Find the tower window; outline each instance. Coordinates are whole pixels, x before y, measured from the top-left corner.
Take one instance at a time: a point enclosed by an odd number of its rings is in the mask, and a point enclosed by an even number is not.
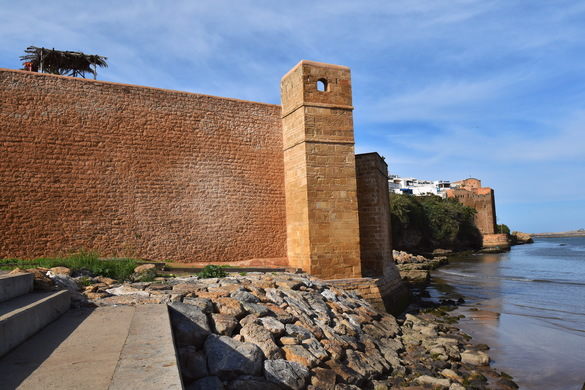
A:
[[[319,79],[317,82],[317,90],[321,92],[326,92],[328,87],[328,84],[326,79]]]

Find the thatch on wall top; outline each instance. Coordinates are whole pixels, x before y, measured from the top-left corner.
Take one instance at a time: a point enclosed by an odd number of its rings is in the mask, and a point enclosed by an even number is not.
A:
[[[25,51],[26,54],[20,57],[24,64],[26,70],[55,74],[85,78],[86,73],[92,74],[95,80],[97,74],[97,67],[107,67],[107,57],[96,55],[91,55],[80,52],[70,51],[62,51],[53,49],[41,48],[33,46],[29,46]]]

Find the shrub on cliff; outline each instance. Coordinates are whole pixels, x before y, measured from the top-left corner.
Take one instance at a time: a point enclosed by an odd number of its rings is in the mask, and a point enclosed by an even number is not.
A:
[[[510,230],[508,226],[504,224],[498,224],[497,226],[496,233],[502,234],[506,234],[509,236],[511,235]]]
[[[465,206],[453,198],[444,199],[436,195],[419,196],[391,194],[390,199],[390,204],[392,223],[392,235],[395,249],[410,250],[430,250],[438,248],[457,249],[477,248],[481,246],[481,236],[473,221],[476,211],[472,208]]]

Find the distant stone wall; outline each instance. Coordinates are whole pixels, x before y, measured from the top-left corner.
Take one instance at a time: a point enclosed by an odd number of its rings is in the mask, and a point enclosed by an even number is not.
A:
[[[82,249],[95,250],[104,256],[129,256],[183,262],[231,262],[254,259],[266,264],[286,264],[286,233],[281,106],[157,89],[20,71],[0,70],[0,257],[33,257],[61,254]]]
[[[474,218],[476,226],[483,235],[496,233],[496,216],[494,190],[488,187],[481,187],[481,182],[476,179],[467,179],[463,181],[452,183],[461,185],[461,187],[452,189],[447,191],[447,196],[455,198],[464,205],[470,207],[474,208],[477,212]]]

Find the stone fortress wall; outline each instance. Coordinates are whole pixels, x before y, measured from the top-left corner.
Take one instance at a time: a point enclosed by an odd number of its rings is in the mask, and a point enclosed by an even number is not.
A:
[[[0,69],[0,209],[0,258],[16,257],[27,258],[64,254],[82,249],[96,251],[103,256],[125,256],[190,263],[220,263],[236,265],[292,266],[360,293],[392,310],[403,304],[408,293],[393,262],[389,220],[387,166],[377,153],[354,156],[351,79],[349,67],[302,61],[283,77],[281,84],[282,106],[150,88],[20,71]]]
[[[280,106],[157,89],[21,71],[0,70],[0,257],[35,257],[61,254],[81,249],[94,250],[104,256],[128,256],[182,262],[231,262],[254,259],[273,264],[286,264],[286,227],[281,116]]]
[[[466,206],[474,208],[477,212],[474,218],[474,222],[481,233],[483,238],[483,247],[509,246],[507,235],[503,234],[497,234],[497,226],[494,190],[488,187],[482,187],[480,180],[473,178],[467,179],[452,183],[452,186],[457,187],[447,191],[447,197],[455,198],[460,202]]]

